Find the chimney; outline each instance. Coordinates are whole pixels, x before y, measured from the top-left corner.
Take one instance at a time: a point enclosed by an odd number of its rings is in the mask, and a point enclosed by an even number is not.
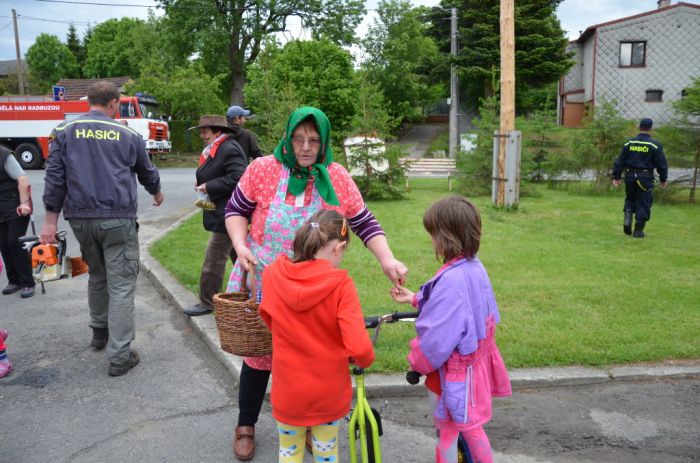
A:
[[[658,0],[657,5],[658,5],[658,9],[665,8],[669,6],[670,6],[670,0]]]

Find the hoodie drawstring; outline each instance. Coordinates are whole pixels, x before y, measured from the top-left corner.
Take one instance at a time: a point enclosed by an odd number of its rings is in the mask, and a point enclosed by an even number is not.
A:
[[[468,423],[469,419],[469,414],[468,410],[470,399],[472,403],[472,407],[474,407],[475,403],[473,381],[473,369],[470,364],[467,368],[467,372],[465,380],[465,396],[464,419],[464,423]]]

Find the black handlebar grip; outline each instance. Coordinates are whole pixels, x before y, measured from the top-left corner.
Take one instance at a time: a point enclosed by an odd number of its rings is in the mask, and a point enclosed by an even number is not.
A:
[[[406,380],[409,384],[414,385],[418,384],[420,379],[421,374],[417,372],[413,371],[408,371],[406,374]]]
[[[365,328],[376,328],[379,323],[380,316],[372,316],[370,317],[365,317],[364,320],[365,324]]]
[[[392,319],[396,321],[397,320],[411,318],[417,318],[419,314],[419,312],[415,311],[411,312],[396,312],[392,315]]]
[[[36,241],[40,240],[39,239],[39,237],[35,235],[26,235],[28,236],[23,236],[18,238],[18,241],[21,243]]]

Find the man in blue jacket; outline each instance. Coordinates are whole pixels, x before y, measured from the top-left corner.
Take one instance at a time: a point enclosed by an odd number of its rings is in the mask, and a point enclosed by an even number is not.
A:
[[[667,175],[668,171],[666,158],[661,143],[651,137],[650,133],[654,122],[650,118],[645,118],[640,121],[639,127],[640,133],[635,137],[626,142],[614,164],[612,176],[615,187],[619,187],[623,170],[625,170],[625,190],[626,194],[624,206],[623,232],[628,235],[632,234],[636,238],[644,238],[644,231],[645,224],[650,218],[650,213],[653,200],[654,168],[658,173],[661,186],[666,187]],[[633,215],[635,219],[634,232],[632,232],[632,225]]]
[[[154,205],[159,206],[164,200],[158,172],[151,163],[145,148],[145,142],[138,133],[114,120],[120,109],[120,92],[114,84],[100,80],[88,89],[89,112],[75,120],[61,124],[54,131],[45,173],[45,186],[43,198],[46,214],[40,237],[41,243],[55,243],[58,217],[62,210],[80,244],[82,254],[89,266],[88,303],[90,310],[90,325],[93,331],[91,346],[97,351],[107,347],[110,376],[121,376],[139,363],[138,353],[130,347],[135,334],[133,313],[139,253],[137,213],[137,179],[153,197]]]

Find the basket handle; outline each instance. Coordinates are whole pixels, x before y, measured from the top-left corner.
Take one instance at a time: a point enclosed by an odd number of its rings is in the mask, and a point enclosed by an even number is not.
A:
[[[249,290],[247,286],[248,275],[248,271],[244,269],[242,275],[240,293],[245,291],[249,293],[249,298],[256,299],[256,292],[257,286],[255,278],[255,272],[252,273],[251,280],[251,289]]]

